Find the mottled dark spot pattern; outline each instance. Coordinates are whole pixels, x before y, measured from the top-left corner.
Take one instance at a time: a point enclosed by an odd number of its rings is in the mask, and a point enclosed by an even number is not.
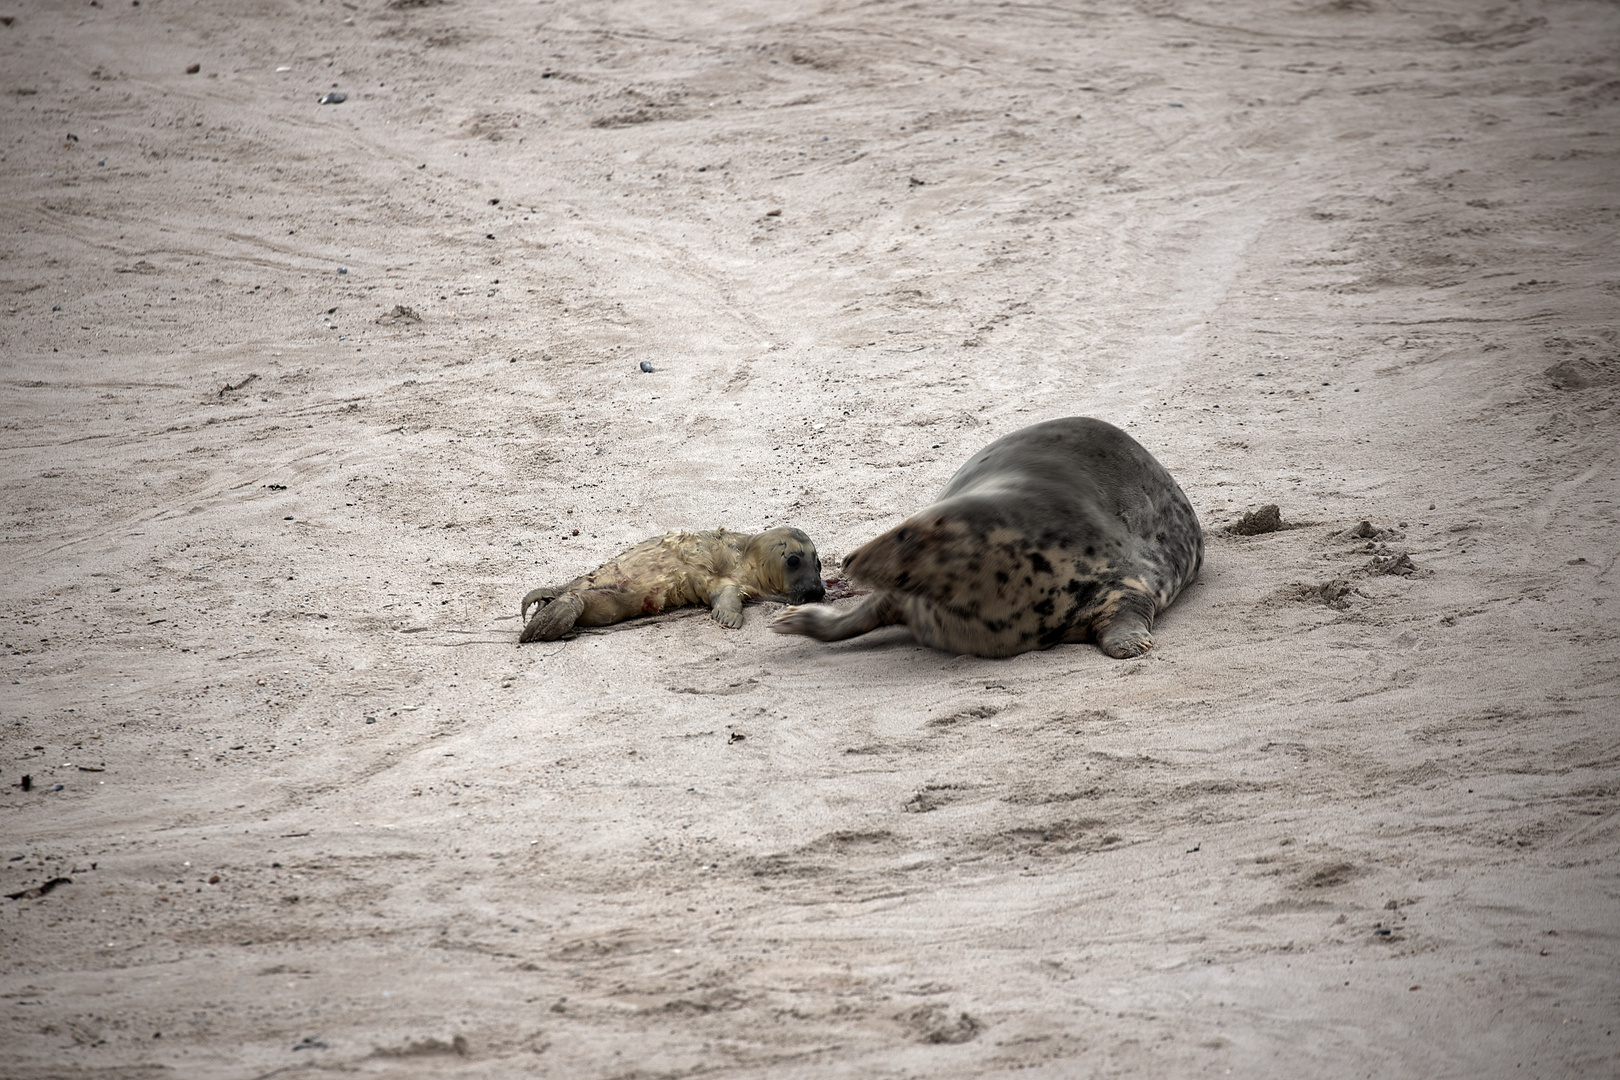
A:
[[[1021,429],[982,449],[957,472],[936,503],[849,555],[844,570],[876,590],[861,606],[843,615],[818,606],[789,609],[773,625],[774,630],[836,641],[891,623],[905,622],[920,641],[948,651],[1003,656],[1066,642],[1093,640],[1112,657],[1136,656],[1151,646],[1154,618],[1194,579],[1201,565],[1204,544],[1196,516],[1174,479],[1132,437],[1103,421],[1069,417]]]

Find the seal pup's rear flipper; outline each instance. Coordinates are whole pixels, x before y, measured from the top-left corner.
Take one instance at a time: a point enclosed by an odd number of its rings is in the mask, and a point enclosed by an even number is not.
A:
[[[520,644],[538,641],[554,641],[573,630],[576,622],[585,609],[585,600],[579,593],[566,593],[537,609],[520,636]]]

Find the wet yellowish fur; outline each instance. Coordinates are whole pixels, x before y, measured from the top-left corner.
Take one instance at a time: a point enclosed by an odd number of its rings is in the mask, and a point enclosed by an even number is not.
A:
[[[696,603],[710,606],[714,620],[731,629],[742,626],[742,603],[762,596],[781,596],[793,603],[813,602],[824,597],[819,558],[810,537],[798,529],[782,527],[751,535],[721,529],[705,532],[676,532],[642,541],[590,573],[560,586],[533,589],[523,599],[520,612],[526,623],[519,642],[554,641],[578,626],[597,627]]]

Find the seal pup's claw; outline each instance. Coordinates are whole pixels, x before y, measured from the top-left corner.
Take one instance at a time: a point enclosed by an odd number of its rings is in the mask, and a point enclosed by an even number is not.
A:
[[[520,643],[556,640],[573,630],[579,617],[585,610],[585,600],[577,593],[567,593],[537,609],[520,636]]]
[[[562,590],[558,587],[542,587],[532,590],[523,597],[520,609],[520,617],[527,622],[529,615],[529,607],[536,605],[543,606],[557,597]]]

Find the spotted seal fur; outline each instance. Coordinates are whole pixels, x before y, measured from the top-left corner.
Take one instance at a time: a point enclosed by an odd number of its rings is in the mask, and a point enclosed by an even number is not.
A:
[[[919,642],[947,651],[997,657],[1092,640],[1110,657],[1131,658],[1151,648],[1153,621],[1197,575],[1203,559],[1203,536],[1195,513],[1177,483],[1143,447],[1121,429],[1097,419],[1070,416],[1017,430],[980,450],[955,474],[936,502],[848,555],[843,570],[875,590],[858,606],[842,615],[829,606],[789,607],[771,623],[772,631],[831,641],[847,639],[889,624],[906,624]]]
[[[577,626],[601,626],[698,602],[708,605],[715,620],[729,629],[742,626],[742,603],[766,595],[784,596],[792,604],[820,601],[825,596],[819,557],[809,536],[797,528],[780,527],[753,535],[721,529],[707,532],[676,532],[642,541],[590,573],[560,586],[533,589],[523,599],[519,615],[526,621],[519,643],[556,640]]]

